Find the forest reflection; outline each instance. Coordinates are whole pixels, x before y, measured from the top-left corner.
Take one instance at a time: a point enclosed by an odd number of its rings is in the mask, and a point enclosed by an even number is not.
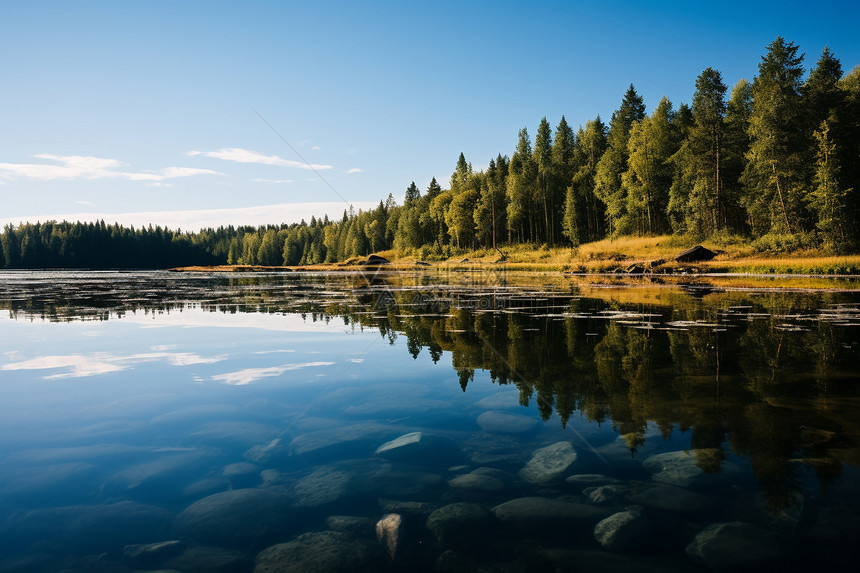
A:
[[[131,312],[178,312],[190,305],[214,312],[300,313],[308,321],[328,321],[337,316],[355,328],[374,329],[392,343],[405,336],[407,350],[416,360],[426,356],[435,362],[448,351],[464,392],[474,382],[476,370],[486,371],[495,384],[517,386],[522,406],[535,405],[544,421],[556,414],[564,425],[574,415],[614,427],[634,455],[644,443],[649,421],[667,438],[674,432],[689,432],[699,468],[716,473],[727,451],[748,458],[772,506],[787,506],[803,475],[809,471],[824,485],[841,474],[843,464],[860,465],[860,312],[856,295],[824,292],[687,291],[678,288],[642,289],[586,291],[575,284],[552,288],[514,287],[507,284],[436,284],[424,279],[410,281],[386,276],[230,278],[153,278],[129,276],[123,285],[95,280],[25,282],[3,286],[2,305],[13,318],[42,318],[50,320],[110,319]]]

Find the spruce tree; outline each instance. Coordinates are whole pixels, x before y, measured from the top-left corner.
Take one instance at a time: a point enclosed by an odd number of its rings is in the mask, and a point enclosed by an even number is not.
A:
[[[724,228],[726,207],[723,195],[723,164],[725,147],[724,134],[724,120],[726,112],[725,94],[727,90],[719,71],[709,67],[698,76],[692,106],[694,123],[689,132],[689,143],[695,163],[695,177],[694,190],[690,200],[694,203],[693,210],[701,217],[699,226],[705,234],[711,234]]]
[[[419,198],[420,198],[420,191],[413,180],[407,188],[405,195],[404,204],[408,205]]]
[[[745,188],[744,204],[748,212],[753,232],[758,235],[769,233],[796,233],[808,228],[808,217],[803,198],[806,185],[804,157],[805,153],[805,118],[803,114],[801,94],[804,54],[798,54],[798,46],[779,37],[768,46],[768,50],[759,65],[759,74],[752,83],[752,108],[749,125],[750,145],[748,160],[742,179]]]

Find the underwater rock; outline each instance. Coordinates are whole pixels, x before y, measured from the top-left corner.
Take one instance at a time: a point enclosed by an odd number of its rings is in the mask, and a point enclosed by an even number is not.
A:
[[[298,481],[293,489],[297,505],[301,507],[313,507],[335,502],[347,494],[347,487],[352,477],[348,472],[333,466],[324,466]]]
[[[488,411],[479,415],[477,419],[477,423],[484,431],[489,432],[506,433],[510,434],[526,432],[536,427],[538,423],[535,419],[527,416],[508,414],[495,411]]]
[[[280,438],[276,438],[266,444],[260,444],[253,446],[246,451],[243,456],[247,461],[262,464],[269,464],[275,460],[287,457],[288,453]]]
[[[613,484],[619,484],[623,483],[622,480],[601,474],[576,474],[566,478],[565,482],[573,486],[585,488],[590,487],[596,487]]]
[[[493,521],[493,514],[486,508],[480,505],[472,503],[453,503],[442,507],[432,513],[428,518],[426,523],[427,527],[440,542],[447,545],[462,546],[470,546],[479,538],[486,534]]]
[[[379,507],[386,513],[396,513],[421,517],[429,516],[438,506],[427,502],[405,501],[386,499],[378,499]]]
[[[431,464],[435,466],[447,466],[465,459],[464,454],[453,440],[444,437],[428,435],[421,432],[413,432],[401,436],[378,447],[374,454],[392,460],[407,460],[419,458],[426,464]]]
[[[594,529],[594,539],[607,549],[615,551],[635,551],[646,547],[649,542],[651,527],[649,520],[645,518],[640,510],[633,509],[613,514],[598,523]]]
[[[686,552],[693,560],[718,572],[766,566],[771,567],[784,556],[781,538],[774,534],[744,522],[714,523],[701,531],[686,548]]]
[[[451,487],[467,490],[482,491],[498,491],[504,489],[506,486],[502,480],[488,473],[480,471],[487,468],[480,468],[471,472],[454,477],[448,482]]]
[[[374,453],[381,456],[394,458],[410,456],[419,453],[427,447],[429,441],[428,437],[421,432],[413,432],[401,436],[382,445],[377,448]]]
[[[346,533],[331,531],[304,533],[289,542],[271,546],[257,555],[254,573],[279,573],[287,571],[300,571],[304,573],[330,573],[346,571],[379,570],[384,566],[384,556],[380,547]]]
[[[174,528],[180,538],[192,540],[200,543],[242,548],[267,542],[290,524],[293,505],[290,497],[285,490],[275,487],[263,489],[251,488],[232,490],[211,495],[195,502],[180,513],[174,520]]]
[[[742,471],[738,466],[731,462],[721,460],[723,455],[720,450],[712,449],[705,450],[681,451],[670,452],[654,455],[644,460],[642,464],[643,468],[651,474],[654,481],[665,483],[682,487],[697,489],[716,486],[738,476]],[[713,469],[718,469],[718,472],[709,473],[702,469],[701,465],[708,467],[713,464]]]
[[[407,467],[395,466],[385,460],[375,459],[349,460],[330,465],[321,466],[295,484],[293,491],[299,507],[315,507],[340,501],[344,499],[378,495],[407,496],[412,497],[441,483],[442,479],[440,475],[416,471]]]
[[[598,522],[609,513],[606,510],[589,505],[569,502],[543,497],[524,497],[505,502],[491,509],[498,520],[505,524],[523,530],[531,531],[540,530],[548,530]]]
[[[362,536],[373,536],[375,529],[374,521],[370,518],[357,516],[333,515],[326,518],[326,525],[330,530],[348,533],[353,533]]]
[[[192,483],[182,490],[182,495],[190,497],[199,498],[224,491],[228,490],[231,486],[230,481],[222,477],[211,477]]]
[[[561,441],[534,451],[531,459],[519,473],[520,477],[532,484],[546,484],[562,476],[578,458],[577,453],[569,442]]]
[[[178,540],[170,540],[161,542],[148,544],[126,545],[123,549],[123,554],[125,558],[137,564],[144,565],[150,565],[176,556],[182,552],[185,548],[185,544]]]
[[[400,538],[400,531],[402,522],[402,518],[398,513],[385,514],[376,524],[375,529],[377,539],[387,550],[390,559],[394,560],[397,550]]]
[[[152,543],[167,538],[171,518],[169,512],[157,507],[131,501],[124,501],[115,503],[87,506],[83,505],[34,510],[10,519],[0,527],[0,536],[7,547],[28,545],[48,539],[57,551],[73,552],[77,554],[98,553],[109,551],[120,553],[124,546],[134,543]]]
[[[233,486],[239,488],[256,486],[260,481],[260,473],[261,469],[259,466],[246,462],[240,462],[226,465],[222,471],[222,475],[229,480]]]
[[[614,484],[592,487],[583,490],[583,494],[587,496],[589,502],[598,505],[619,505],[625,503],[626,497],[630,490],[629,486]]]
[[[712,505],[711,500],[705,496],[687,489],[671,485],[658,483],[656,484],[639,484],[632,489],[634,493],[627,498],[632,503],[655,509],[676,512],[693,512],[705,510]]]
[[[385,439],[392,435],[392,428],[387,425],[372,423],[361,423],[348,426],[314,431],[295,437],[290,444],[290,450],[293,455],[302,455],[327,453],[340,448],[348,449],[354,453],[357,448],[363,446],[365,442],[375,441],[381,439]]]
[[[165,563],[165,568],[171,570],[177,570],[183,573],[246,573],[250,568],[249,559],[242,553],[220,547],[202,546],[188,548],[185,552]]]

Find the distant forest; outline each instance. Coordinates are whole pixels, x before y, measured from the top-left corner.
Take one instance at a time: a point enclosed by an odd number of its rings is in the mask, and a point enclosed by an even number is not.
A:
[[[444,258],[469,249],[495,249],[503,245],[522,244],[575,247],[582,243],[624,235],[682,234],[692,240],[749,241],[765,252],[810,247],[834,253],[857,252],[860,240],[860,65],[844,76],[841,63],[827,47],[807,74],[798,46],[779,37],[767,47],[752,83],[742,79],[729,90],[718,70],[708,67],[698,76],[691,105],[674,106],[665,96],[648,116],[643,99],[631,84],[607,124],[598,116],[575,131],[562,116],[554,131],[543,117],[532,140],[526,128],[520,129],[514,154],[492,158],[486,171],[475,171],[461,152],[446,190],[434,178],[424,193],[412,182],[399,206],[391,194],[374,209],[355,212],[351,207],[340,220],[317,219],[290,225],[209,229],[191,233],[157,228],[131,229],[103,223],[40,223],[6,227],[1,235],[0,268],[158,268],[200,264],[297,265],[339,261],[389,249],[418,258]]]

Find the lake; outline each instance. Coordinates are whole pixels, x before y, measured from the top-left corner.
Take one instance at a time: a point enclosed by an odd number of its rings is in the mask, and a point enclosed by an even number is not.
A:
[[[0,572],[154,571],[212,572],[339,571],[686,571],[849,570],[857,567],[860,521],[860,291],[755,288],[580,277],[524,277],[502,271],[393,273],[202,274],[159,272],[5,272],[0,275]]]

